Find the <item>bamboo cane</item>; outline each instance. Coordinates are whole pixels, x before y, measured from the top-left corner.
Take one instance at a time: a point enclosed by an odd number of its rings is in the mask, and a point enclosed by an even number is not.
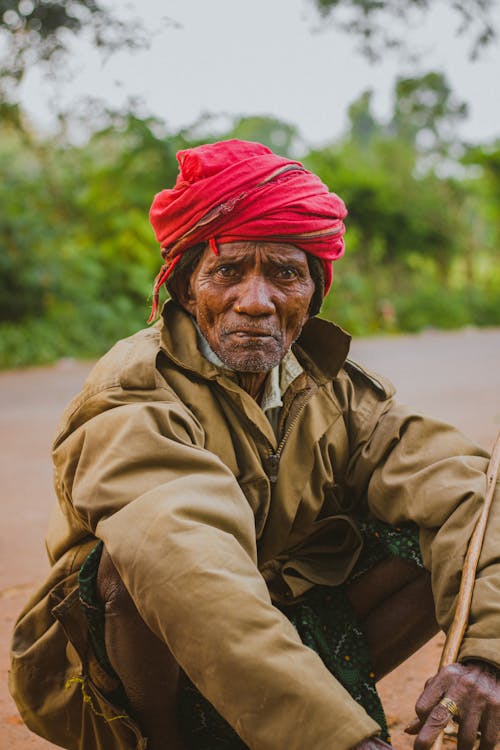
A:
[[[500,465],[500,431],[495,441],[486,474],[487,480],[487,487],[483,507],[471,537],[465,559],[454,618],[446,639],[440,661],[440,669],[453,663],[457,660],[460,647],[467,627],[474,586],[477,567],[481,551],[489,514],[492,503]],[[440,734],[432,746],[431,750],[442,750],[443,738],[443,733]]]

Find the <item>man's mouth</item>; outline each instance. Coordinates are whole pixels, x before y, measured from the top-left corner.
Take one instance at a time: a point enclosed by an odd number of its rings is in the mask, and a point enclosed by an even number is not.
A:
[[[233,336],[237,338],[245,339],[252,338],[271,338],[278,339],[278,337],[274,331],[268,331],[260,329],[243,329],[238,329],[226,331],[225,330],[224,335],[229,336]]]

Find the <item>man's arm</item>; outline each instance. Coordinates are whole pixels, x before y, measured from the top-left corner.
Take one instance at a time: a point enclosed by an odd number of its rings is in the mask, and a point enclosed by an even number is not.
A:
[[[116,406],[90,416],[56,446],[55,454],[60,496],[66,498],[85,526],[101,539],[145,622],[164,641],[188,676],[252,749],[259,750],[312,747],[316,750],[348,750],[365,737],[377,733],[379,728],[326,669],[317,655],[301,643],[294,628],[271,603],[267,588],[257,569],[254,516],[231,471],[215,456],[203,448],[203,434],[182,405],[163,402],[116,404],[120,393],[107,394]],[[96,412],[86,405],[86,414]]]
[[[347,486],[360,500],[365,497],[371,510],[379,518],[396,526],[411,520],[420,526],[420,542],[424,563],[432,573],[437,619],[446,631],[453,618],[467,546],[483,502],[486,486],[487,454],[450,426],[412,412],[358,379],[357,383],[348,385],[352,405],[350,431],[356,436],[347,475]],[[490,667],[498,667],[500,663],[500,502],[497,494],[491,512],[478,570],[469,623],[460,653],[460,661],[477,660],[476,664],[459,664],[440,672],[427,686],[417,706],[421,720],[413,726],[419,734],[416,745],[421,750],[430,747],[438,727],[446,723],[450,715],[439,702],[445,695],[456,701],[463,717],[460,730],[464,750],[471,747],[472,727],[481,725],[486,744],[498,732],[499,718],[497,704],[500,699],[499,687]]]
[[[487,454],[449,426],[428,418],[413,414],[405,407],[392,405],[378,420],[350,471],[367,476],[366,495],[369,507],[377,517],[396,526],[409,521],[415,522],[420,528],[420,543],[424,564],[431,572],[438,621],[445,631],[450,627],[454,614],[466,551],[483,502],[486,489]],[[497,492],[491,511],[478,567],[469,623],[460,652],[460,660],[481,659],[500,668],[500,504]]]

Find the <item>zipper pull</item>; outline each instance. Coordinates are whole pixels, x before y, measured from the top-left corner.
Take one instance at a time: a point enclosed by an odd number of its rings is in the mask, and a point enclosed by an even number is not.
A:
[[[279,454],[271,454],[265,458],[264,463],[264,468],[267,475],[271,483],[276,483],[278,476],[279,464],[280,458]]]

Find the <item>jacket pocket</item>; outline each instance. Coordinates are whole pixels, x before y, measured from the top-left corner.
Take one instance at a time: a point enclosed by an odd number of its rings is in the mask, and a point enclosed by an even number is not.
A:
[[[286,598],[295,598],[303,594],[314,585],[337,586],[345,582],[357,561],[363,546],[362,535],[356,523],[349,516],[339,514],[316,521],[306,539],[297,547],[291,550],[281,566],[281,574],[292,596]]]

